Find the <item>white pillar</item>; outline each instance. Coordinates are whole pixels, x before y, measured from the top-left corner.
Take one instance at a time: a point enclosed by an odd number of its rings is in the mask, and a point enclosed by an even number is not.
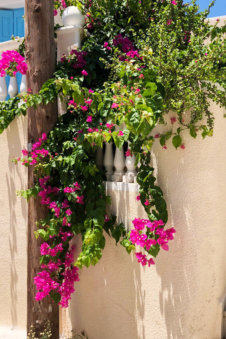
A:
[[[113,172],[113,155],[112,142],[108,143],[105,143],[106,146],[105,151],[104,160],[104,164],[106,172],[107,181],[111,181]]]
[[[64,10],[62,17],[64,27],[61,28],[57,30],[57,60],[60,61],[61,57],[64,55],[68,56],[70,53],[72,49],[76,49],[81,47],[81,38],[83,30],[82,27],[84,26],[85,20],[84,16],[82,14],[77,7],[73,6],[70,6]]]
[[[12,98],[16,96],[18,92],[18,88],[17,81],[16,77],[10,77],[10,81],[8,89],[8,93],[11,99]]]
[[[123,181],[127,183],[135,183],[136,181],[136,174],[137,174],[135,165],[136,159],[134,155],[130,156],[127,156],[126,158],[125,165],[127,169],[127,171],[124,177],[123,176]],[[129,149],[129,145],[128,143],[128,147]]]
[[[123,177],[125,173],[125,159],[123,147],[121,148],[123,149],[116,148],[114,162],[114,166],[115,170],[113,175],[112,177],[112,181],[118,182],[122,182],[123,181]]]
[[[83,31],[83,28],[85,21],[84,17],[78,9],[78,8],[74,6],[70,6],[65,9],[62,16],[64,27],[57,30],[57,61],[60,61],[63,56],[67,56],[70,54],[71,50],[76,49],[81,47],[81,39]],[[66,105],[64,100],[58,96],[58,115],[62,115],[66,113]]]
[[[27,91],[27,86],[26,75],[23,74],[22,77],[20,87],[20,93],[26,93]]]
[[[0,101],[5,101],[5,100],[7,96],[7,89],[5,77],[0,77]]]
[[[73,49],[77,49],[81,47],[81,43],[82,27],[70,26],[68,27],[63,27],[57,30],[57,61],[60,61],[63,56],[64,55],[68,56]]]

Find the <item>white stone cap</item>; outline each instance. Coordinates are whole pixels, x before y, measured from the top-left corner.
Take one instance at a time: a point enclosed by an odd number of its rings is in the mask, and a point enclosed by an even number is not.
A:
[[[113,182],[107,181],[106,183],[105,181],[106,190],[109,191],[117,191],[139,192],[139,185],[136,183],[131,183],[117,182]]]
[[[82,27],[78,26],[68,26],[66,27],[62,27],[56,30],[56,33],[59,34],[69,33],[74,31],[78,29],[82,29]]]

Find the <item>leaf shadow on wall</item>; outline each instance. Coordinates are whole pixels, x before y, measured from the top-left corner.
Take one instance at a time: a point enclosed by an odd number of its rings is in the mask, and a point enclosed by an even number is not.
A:
[[[199,243],[196,232],[198,226],[196,221],[193,216],[191,197],[189,195],[189,190],[193,191],[191,186],[194,182],[192,175],[187,170],[186,159],[181,150],[169,149],[173,153],[167,154],[157,146],[155,149],[156,163],[158,170],[157,180],[159,185],[163,190],[165,198],[167,203],[169,218],[167,225],[169,227],[175,227],[176,231],[175,239],[169,243],[169,252],[162,251],[158,257],[156,265],[156,271],[161,279],[161,287],[159,291],[159,303],[160,311],[164,319],[164,325],[166,334],[165,338],[172,339],[190,338],[196,335],[192,331],[192,324],[191,317],[195,315],[192,308],[195,300],[195,292],[197,289],[197,278],[195,272],[195,268],[197,264],[197,250]],[[191,333],[189,333],[189,323],[190,325]],[[168,158],[171,157],[171,162]]]
[[[80,281],[76,286],[76,292],[73,297],[70,312],[70,320],[73,328],[78,332],[85,330],[89,339],[123,339],[127,338],[132,339],[145,338],[145,330],[143,322],[144,314],[145,290],[141,288],[142,284],[141,279],[141,267],[136,261],[134,254],[128,255],[124,248],[119,244],[116,246],[115,241],[106,234],[106,246],[101,261],[95,266],[88,269],[83,269],[80,273]],[[139,215],[142,207],[136,204],[136,198],[137,193],[130,194],[129,192],[111,192],[112,204],[112,211],[118,215],[118,221],[127,220],[131,220]]]
[[[22,148],[26,145],[23,144],[27,134],[27,124],[25,118],[18,118],[20,119],[15,119],[6,131],[8,152],[8,162],[5,175],[8,189],[9,223],[9,246],[11,258],[10,259],[10,303],[11,323],[13,327],[19,325],[18,313],[20,303],[18,296],[26,300],[26,294],[22,294],[20,289],[23,283],[21,281],[26,275],[26,267],[27,253],[27,247],[26,243],[22,245],[17,242],[26,239],[27,219],[27,204],[25,200],[16,196],[16,191],[20,189],[25,189],[27,186],[27,172],[19,164],[15,165],[12,160],[20,156]],[[25,250],[21,254],[21,248]],[[22,267],[24,271],[20,271]],[[26,313],[24,317],[26,319]],[[21,217],[22,219],[22,225],[21,222]],[[23,223],[24,220],[25,226]],[[20,314],[19,318],[21,318]]]

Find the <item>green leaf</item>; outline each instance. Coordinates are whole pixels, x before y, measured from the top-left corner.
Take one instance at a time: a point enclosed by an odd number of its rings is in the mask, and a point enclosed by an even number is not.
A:
[[[172,142],[173,144],[176,149],[180,146],[181,146],[182,142],[182,137],[181,139],[180,135],[177,135],[173,137]]]
[[[191,125],[190,128],[190,135],[194,138],[198,137],[197,136],[197,134],[196,129],[194,125]]]

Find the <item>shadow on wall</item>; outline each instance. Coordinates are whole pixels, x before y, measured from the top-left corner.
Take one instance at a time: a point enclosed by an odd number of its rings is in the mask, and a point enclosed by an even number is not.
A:
[[[176,241],[172,242],[169,255],[160,254],[156,267],[156,271],[161,278],[161,287],[159,291],[159,304],[165,323],[166,333],[163,338],[184,339],[199,339],[206,338],[221,339],[222,313],[222,306],[226,288],[226,272],[224,259],[226,254],[224,240],[226,236],[226,216],[225,203],[226,187],[225,183],[226,157],[225,151],[219,148],[219,144],[226,143],[224,130],[226,121],[219,115],[216,124],[215,137],[204,140],[190,140],[186,134],[184,138],[187,145],[186,152],[182,150],[174,150],[172,146],[168,148],[169,156],[158,146],[154,148],[159,170],[158,177],[159,184],[163,189],[167,201],[169,213],[169,225],[173,225],[177,230]]]
[[[70,310],[70,317],[73,328],[80,333],[83,329],[87,334],[89,339],[116,339],[126,339],[124,338],[134,339],[143,337],[144,333],[144,329],[141,324],[137,326],[136,319],[143,319],[144,315],[144,310],[145,292],[140,289],[141,284],[140,269],[139,265],[134,261],[134,257],[128,255],[124,248],[120,245],[116,246],[114,240],[109,238],[106,233],[106,247],[101,261],[94,267],[87,269],[83,269],[80,273],[80,282],[76,287],[76,292],[73,298]],[[130,195],[126,192],[112,192],[112,203],[116,209],[127,200],[127,206],[130,206]],[[81,244],[77,240],[77,246],[79,249]],[[124,211],[128,216],[130,212],[125,209]],[[122,200],[118,199],[120,195]],[[136,215],[137,209],[134,212]],[[117,200],[117,207],[115,203]]]
[[[16,119],[8,128],[5,132],[7,137],[8,157],[8,167],[5,175],[5,179],[7,183],[8,192],[9,220],[10,229],[9,236],[9,245],[11,258],[10,259],[10,303],[11,323],[13,327],[18,326],[18,313],[17,315],[18,308],[17,306],[19,302],[18,297],[18,279],[21,275],[20,266],[17,261],[19,256],[23,255],[23,262],[26,261],[26,248],[26,244],[17,243],[26,237],[26,225],[20,225],[21,220],[27,220],[27,205],[25,199],[17,198],[16,191],[20,189],[25,189],[26,179],[27,179],[26,172],[21,169],[21,165],[15,165],[12,160],[21,156],[21,151],[24,146],[21,142],[21,137],[24,144],[24,139],[27,134],[27,125],[24,118],[19,118],[20,120]],[[20,247],[25,248],[24,253],[17,249]],[[20,232],[25,232],[21,239]],[[25,273],[27,269],[23,267]],[[23,299],[27,296],[23,294]]]
[[[169,144],[167,152],[158,146],[154,147],[158,169],[158,184],[163,190],[168,205],[169,217],[168,225],[175,227],[177,231],[175,241],[171,241],[169,253],[162,250],[156,261],[156,266],[151,268],[143,268],[137,264],[134,255],[129,256],[120,245],[116,247],[112,238],[107,240],[102,260],[95,266],[81,271],[81,280],[77,285],[76,292],[73,297],[69,315],[73,328],[80,332],[84,329],[90,339],[221,339],[222,311],[226,288],[225,246],[226,232],[226,211],[225,206],[226,186],[225,182],[226,164],[226,153],[224,147],[218,148],[226,143],[226,137],[225,133],[226,121],[222,117],[222,112],[218,112],[214,137],[204,140],[194,140],[184,134],[185,150],[175,150]],[[127,222],[135,217],[145,217],[142,207],[137,205],[135,192],[110,192],[112,199],[112,211]]]

